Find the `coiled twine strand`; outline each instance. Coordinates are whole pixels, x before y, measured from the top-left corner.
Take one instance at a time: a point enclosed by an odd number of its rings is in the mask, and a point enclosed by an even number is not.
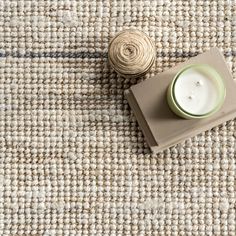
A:
[[[151,68],[155,60],[155,47],[153,42],[146,34],[141,31],[137,30],[124,30],[118,34],[111,40],[108,53],[109,61],[111,65],[117,73],[124,77],[129,78],[134,78],[142,76],[148,72]]]

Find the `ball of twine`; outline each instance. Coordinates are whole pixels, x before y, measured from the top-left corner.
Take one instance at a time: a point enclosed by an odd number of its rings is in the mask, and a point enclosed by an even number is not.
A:
[[[137,30],[125,30],[116,35],[111,41],[109,47],[108,55],[110,64],[118,74],[127,78],[134,78],[142,76],[148,72],[151,68],[155,60],[155,47],[153,42],[146,34],[141,31]]]

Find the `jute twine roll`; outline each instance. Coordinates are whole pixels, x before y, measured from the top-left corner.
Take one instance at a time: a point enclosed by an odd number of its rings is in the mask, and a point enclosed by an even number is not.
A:
[[[146,34],[141,31],[137,30],[124,30],[118,34],[111,40],[108,53],[109,61],[111,65],[118,74],[127,78],[134,78],[142,76],[148,72],[151,68],[155,60],[155,47],[153,42]]]

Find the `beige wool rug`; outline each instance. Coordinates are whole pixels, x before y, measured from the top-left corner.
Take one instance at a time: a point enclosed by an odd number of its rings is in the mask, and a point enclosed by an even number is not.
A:
[[[140,130],[124,96],[124,90],[135,84],[213,47],[218,47],[223,51],[232,73],[236,78],[236,0],[228,0],[72,0],[0,0],[0,187],[0,236],[53,236],[68,235],[75,236],[172,235],[236,235],[236,229],[236,139],[236,122],[233,120],[155,155],[150,153]],[[152,70],[144,79],[125,79],[117,75],[108,65],[107,54],[109,40],[119,31],[130,28],[142,30],[154,40],[156,49],[156,61]]]

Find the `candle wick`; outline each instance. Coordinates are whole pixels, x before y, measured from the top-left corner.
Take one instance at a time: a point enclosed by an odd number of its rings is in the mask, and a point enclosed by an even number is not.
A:
[[[203,84],[201,80],[200,80],[196,82],[197,87],[198,86],[202,86],[202,84]]]

